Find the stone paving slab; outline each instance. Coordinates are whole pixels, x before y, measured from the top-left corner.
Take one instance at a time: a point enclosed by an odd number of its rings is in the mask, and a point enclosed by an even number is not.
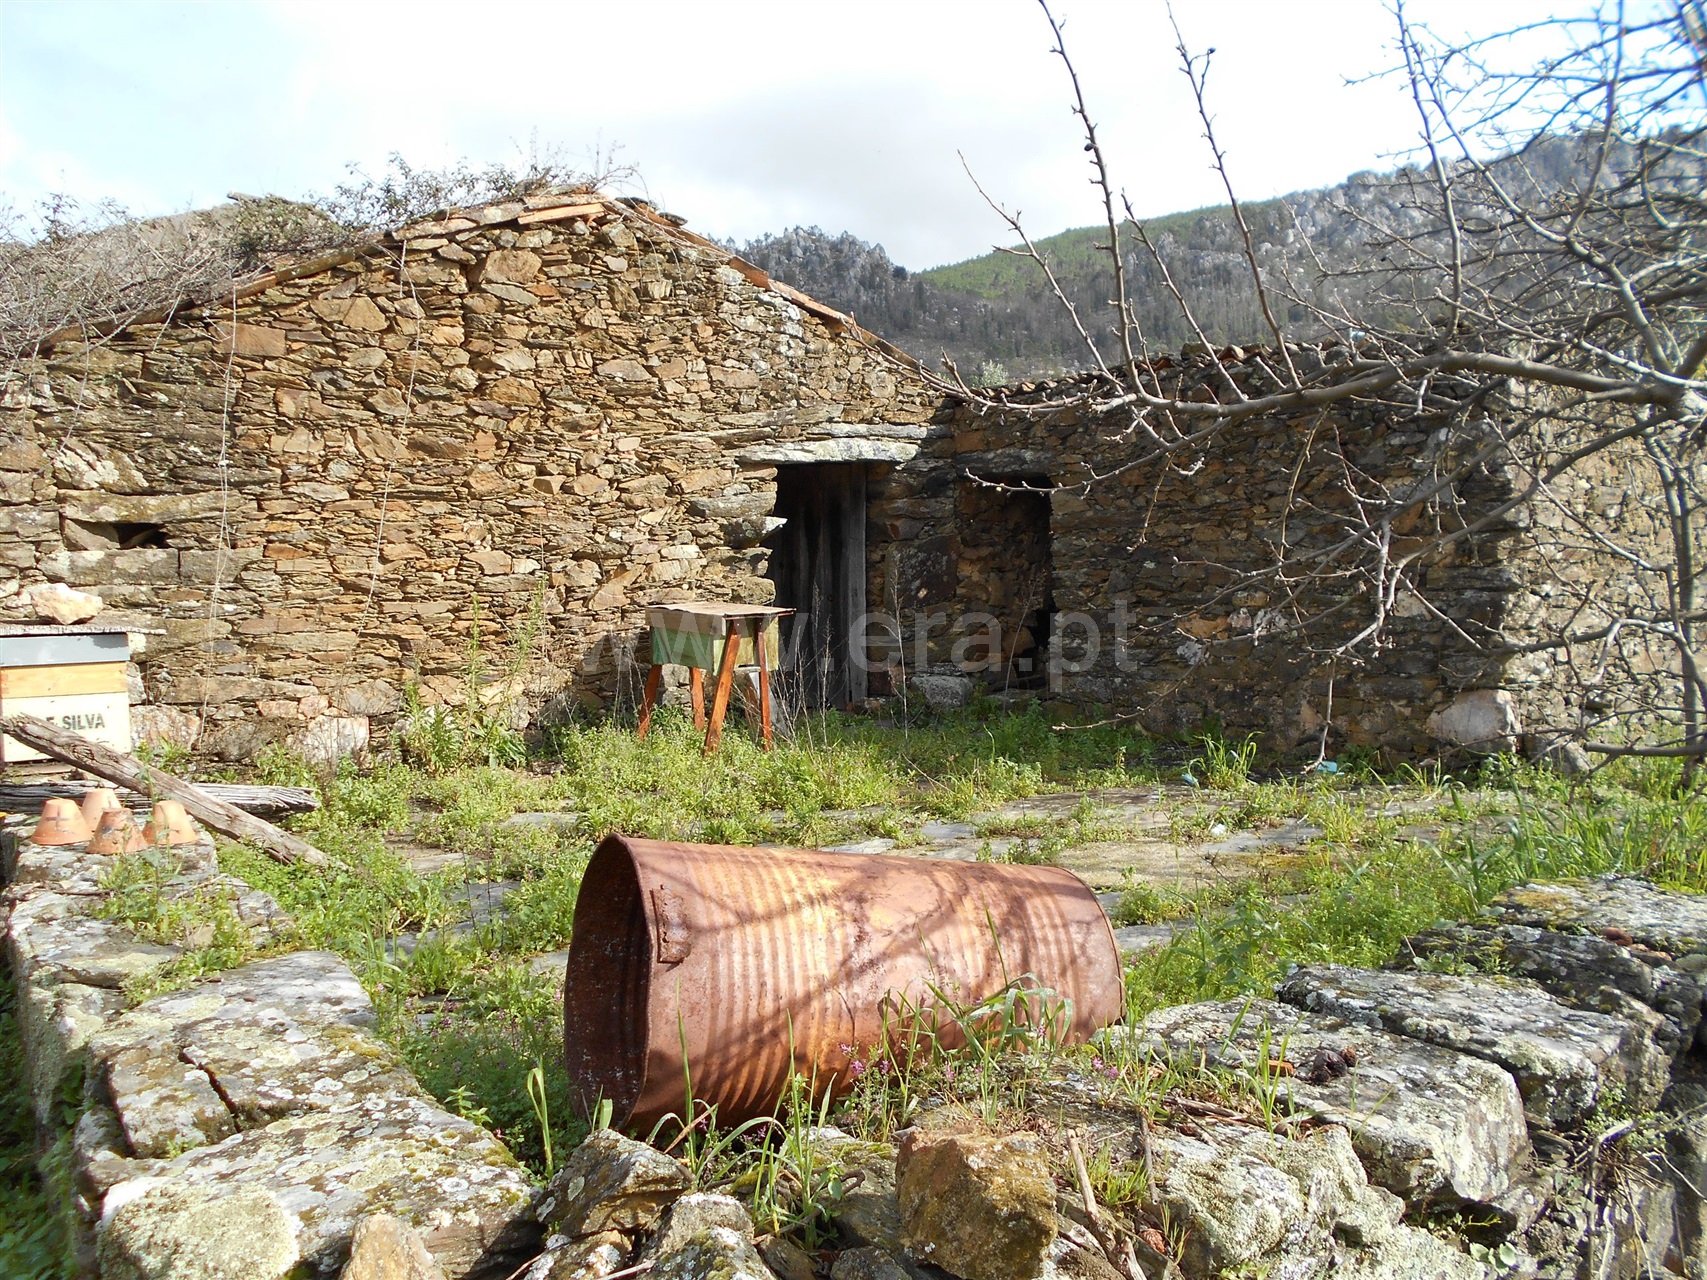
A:
[[[1264,1052],[1294,1064],[1294,1074],[1276,1078],[1276,1090],[1299,1110],[1345,1126],[1371,1180],[1418,1206],[1446,1201],[1490,1202],[1506,1191],[1531,1153],[1521,1097],[1511,1074],[1490,1062],[1415,1040],[1268,1001],[1242,999],[1167,1008],[1148,1015],[1135,1029],[1112,1028],[1108,1036],[1133,1038],[1138,1046],[1165,1058],[1205,1059],[1217,1065],[1251,1069]],[[1310,1062],[1322,1050],[1355,1052],[1355,1066],[1338,1078],[1308,1079]]]
[[[1438,926],[1406,941],[1404,955],[1434,962],[1444,958],[1488,972],[1507,973],[1532,980],[1572,1004],[1618,1016],[1641,1019],[1643,1009],[1652,1009],[1665,1019],[1664,1027],[1655,1027],[1655,1039],[1674,1059],[1695,1045],[1702,1022],[1707,993],[1698,978],[1673,966],[1662,952],[1610,941],[1596,933],[1562,933],[1520,924],[1471,922]]]
[[[1058,852],[1055,860],[1099,890],[1116,890],[1134,883],[1186,891],[1251,875],[1263,862],[1320,838],[1320,829],[1295,820],[1247,831],[1219,831],[1215,838],[1199,841],[1177,839],[1173,821],[1182,807],[1203,806],[1214,796],[1182,784],[1162,786],[1054,793],[1017,800],[960,820],[928,819],[919,824],[917,843],[898,847],[895,840],[877,837],[825,847],[829,852],[884,853],[967,861],[1014,856],[1026,841],[1046,838],[1048,832],[1090,810],[1091,822],[1126,829],[1118,838],[1084,841]],[[852,823],[879,810],[847,810],[823,816]],[[1043,835],[1015,834],[1012,828],[1018,824],[1043,824]],[[788,814],[778,810],[771,816],[779,823],[787,820]]]
[[[1155,949],[1167,945],[1184,925],[1180,922],[1163,922],[1156,924],[1145,924],[1114,927],[1112,931],[1118,949],[1124,954],[1135,954]]]
[[[88,1042],[92,1062],[136,1155],[157,1156],[216,1141],[232,1132],[285,1116],[330,1109],[376,1094],[410,1097],[421,1094],[414,1077],[390,1049],[373,1037],[374,1014],[367,993],[340,959],[328,952],[301,952],[228,970],[212,981],[150,1000],[108,1021]]]
[[[897,842],[892,839],[876,837],[865,840],[824,847],[823,851],[855,854],[876,855],[886,853],[895,848]]]
[[[1277,997],[1285,1003],[1361,1025],[1378,1028],[1498,1063],[1515,1077],[1531,1121],[1557,1129],[1568,1129],[1582,1122],[1602,1096],[1616,1092],[1625,1104],[1643,1109],[1658,1103],[1669,1079],[1670,1059],[1653,1035],[1661,1016],[1644,1009],[1645,1019],[1635,1020],[1567,1006],[1533,982],[1514,978],[1366,970],[1332,965],[1301,968],[1279,985]]]
[[[491,1134],[419,1097],[371,1096],[339,1109],[292,1116],[148,1166],[148,1173],[112,1185],[102,1205],[102,1236],[102,1256],[118,1252],[126,1241],[154,1235],[156,1225],[146,1212],[127,1214],[124,1207],[165,1184],[229,1195],[243,1188],[263,1190],[284,1212],[293,1229],[297,1257],[320,1274],[334,1273],[344,1260],[357,1221],[368,1212],[390,1212],[417,1230],[450,1280],[471,1273],[503,1276],[531,1250],[539,1232],[526,1213],[535,1196],[526,1172]]]
[[[1668,892],[1645,880],[1631,877],[1609,877],[1517,886],[1502,893],[1489,905],[1489,912],[1501,922],[1557,931],[1608,936],[1609,931],[1676,958],[1707,953],[1707,896]]]

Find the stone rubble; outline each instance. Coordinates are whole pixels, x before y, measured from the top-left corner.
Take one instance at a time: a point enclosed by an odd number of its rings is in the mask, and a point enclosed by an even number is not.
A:
[[[153,1185],[117,1208],[101,1236],[97,1254],[103,1280],[281,1280],[300,1260],[296,1223],[273,1195],[260,1187],[242,1187],[220,1191],[181,1183]]]
[[[1640,1022],[1572,1007],[1551,996],[1538,983],[1499,976],[1360,970],[1335,965],[1302,968],[1278,986],[1279,1000],[1348,1021],[1386,1030],[1493,1062],[1513,1073],[1531,1121],[1560,1130],[1575,1127],[1589,1115],[1598,1100],[1609,1091],[1630,1105],[1646,1108],[1658,1102],[1669,1076],[1669,1056],[1656,1044],[1655,1029],[1664,1020],[1644,1008]]]
[[[1040,1274],[1056,1237],[1056,1192],[1041,1143],[1029,1135],[994,1135],[971,1132],[937,1132],[912,1129],[903,1134],[896,1164],[897,1197],[903,1242],[909,1254],[967,1280],[1032,1280]]]
[[[105,1194],[103,1214],[135,1193],[163,1183],[199,1187],[214,1195],[245,1185],[265,1187],[294,1218],[296,1244],[304,1261],[323,1271],[335,1268],[347,1253],[357,1221],[375,1210],[391,1212],[420,1233],[427,1248],[451,1280],[486,1272],[508,1260],[504,1275],[537,1246],[538,1232],[525,1216],[535,1194],[525,1171],[491,1134],[423,1099],[379,1097],[331,1111],[316,1111],[285,1118],[212,1145],[196,1147],[173,1159],[143,1164]]]
[[[1668,892],[1647,881],[1630,877],[1605,876],[1600,878],[1518,886],[1504,892],[1490,904],[1489,914],[1504,923],[1526,925],[1559,933],[1607,937],[1614,934],[1654,952],[1662,952],[1693,974],[1707,973],[1707,896]]]
[[[447,1280],[512,1268],[535,1248],[539,1229],[527,1213],[536,1196],[525,1171],[491,1134],[437,1107],[390,1048],[375,1036],[372,1002],[346,965],[328,952],[296,952],[263,959],[133,1005],[123,989],[178,959],[183,947],[143,942],[101,914],[109,896],[101,881],[113,861],[68,845],[44,850],[23,838],[30,826],[15,823],[0,833],[9,883],[1,902],[7,963],[19,991],[20,1030],[39,1123],[51,1134],[71,1086],[81,1083],[81,1112],[68,1136],[74,1215],[85,1230],[77,1249],[86,1269],[131,1280],[277,1280],[296,1267],[327,1275],[345,1262],[359,1221],[386,1212],[419,1238]],[[291,923],[272,899],[219,872],[211,843],[164,853],[157,884],[163,899],[217,894],[261,946],[289,938]]]
[[[1297,1139],[1283,1139],[1244,1125],[1201,1125],[1196,1136],[1161,1136],[1153,1143],[1157,1170],[1156,1199],[1166,1221],[1177,1224],[1185,1241],[1178,1261],[1187,1276],[1207,1276],[1241,1268],[1282,1271],[1289,1274],[1320,1274],[1336,1265],[1339,1254],[1380,1245],[1396,1234],[1409,1238],[1422,1234],[1399,1224],[1403,1203],[1389,1192],[1368,1185],[1345,1129],[1336,1126],[1317,1129]],[[1463,1257],[1453,1274],[1470,1280],[1482,1271]]]
[[[352,1238],[350,1257],[339,1280],[445,1280],[443,1271],[427,1250],[419,1233],[391,1214],[375,1213],[363,1218],[357,1225]]]
[[[574,1240],[558,1235],[547,1237],[545,1251],[530,1264],[524,1275],[524,1280],[599,1280],[625,1267],[631,1246],[628,1237],[619,1232],[609,1231],[597,1233]]]
[[[753,1222],[745,1206],[733,1196],[701,1192],[683,1194],[666,1210],[660,1223],[640,1254],[642,1261],[663,1257],[682,1250],[696,1236],[714,1227],[727,1228],[751,1241],[754,1234]]]
[[[749,1239],[736,1230],[720,1226],[712,1226],[690,1237],[679,1249],[658,1258],[649,1273],[653,1280],[775,1280]]]
[[[755,1240],[755,1246],[768,1267],[782,1280],[811,1280],[815,1274],[815,1265],[812,1256],[786,1236],[768,1235]]]
[[[1579,1006],[1652,1025],[1656,1044],[1674,1059],[1694,1046],[1701,1023],[1707,990],[1691,975],[1673,967],[1665,953],[1613,942],[1597,934],[1562,933],[1520,924],[1490,923],[1460,923],[1440,926],[1407,940],[1407,952],[1421,961],[1444,957],[1471,961],[1483,969],[1530,979]],[[1666,1025],[1652,1024],[1645,1010],[1661,1013]]]
[[[604,1128],[589,1135],[552,1178],[535,1209],[536,1218],[552,1232],[574,1239],[606,1231],[636,1232],[649,1231],[668,1207],[688,1190],[692,1183],[682,1164],[650,1146]]]
[[[1152,1014],[1130,1032],[1111,1028],[1110,1037],[1134,1036],[1158,1057],[1252,1069],[1266,1052],[1272,1061],[1304,1062],[1317,1048],[1355,1049],[1356,1066],[1339,1078],[1312,1084],[1295,1074],[1275,1076],[1276,1091],[1298,1110],[1346,1127],[1372,1181],[1419,1208],[1442,1201],[1491,1202],[1507,1190],[1529,1159],[1531,1148],[1520,1095],[1512,1076],[1494,1064],[1410,1038],[1298,1010],[1271,1001],[1235,1000],[1162,1009]]]
[[[658,1280],[1126,1280],[1126,1249],[1149,1280],[1264,1274],[1282,1280],[1495,1280],[1492,1247],[1505,1247],[1521,1280],[1701,1280],[1707,1265],[1707,1057],[1697,1045],[1707,941],[1702,903],[1624,879],[1522,887],[1500,897],[1485,918],[1418,934],[1385,971],[1313,965],[1291,973],[1272,1000],[1246,999],[1167,1008],[1107,1033],[1099,1051],[1266,1082],[1275,1096],[1273,1125],[1172,1111],[1145,1129],[1115,1094],[1071,1066],[1037,1088],[1037,1132],[993,1132],[955,1107],[927,1098],[896,1146],[821,1127],[806,1136],[846,1191],[828,1207],[836,1248],[811,1255],[785,1236],[756,1237],[748,1207],[733,1195],[699,1189],[681,1160],[609,1129],[590,1134],[541,1190],[490,1133],[439,1108],[375,1032],[371,1002],[346,965],[328,952],[286,952],[135,1004],[124,989],[176,960],[181,947],[139,942],[102,913],[101,861],[72,849],[41,849],[5,831],[5,953],[18,987],[31,1083],[47,1126],[72,1082],[82,1081],[81,1115],[64,1137],[87,1273],[114,1280],[426,1280],[599,1280],[640,1266]],[[1148,1168],[1137,1204],[1090,1215],[1055,1136],[1069,1122],[1094,1156]],[[221,879],[210,848],[190,848],[161,872],[172,893],[230,892],[253,927],[287,940],[291,925],[272,902]]]

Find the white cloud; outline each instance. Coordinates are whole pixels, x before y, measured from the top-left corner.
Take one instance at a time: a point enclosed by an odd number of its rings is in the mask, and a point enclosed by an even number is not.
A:
[[[577,155],[596,141],[621,143],[651,193],[709,235],[744,237],[804,223],[884,242],[896,259],[915,268],[979,253],[1005,234],[960,169],[961,151],[995,197],[1022,209],[1039,235],[1092,221],[1097,213],[1058,61],[1039,11],[1025,0],[972,4],[925,0],[578,4],[509,2],[392,4],[277,0],[258,5],[0,3],[0,186],[17,200],[62,187],[86,197],[113,195],[148,213],[214,202],[233,189],[294,194],[333,187],[351,160],[374,169],[394,150],[419,163],[514,159],[533,137]],[[1383,64],[1391,20],[1379,0],[1277,4],[1243,0],[1199,0],[1178,6],[1188,40],[1217,49],[1212,88],[1219,127],[1242,192],[1254,198],[1333,181],[1405,145],[1411,127],[1396,84],[1344,85]],[[1109,152],[1140,213],[1159,213],[1221,201],[1178,70],[1164,7],[1155,1],[1057,0]],[[1508,18],[1465,0],[1416,0],[1435,20],[1469,26]]]

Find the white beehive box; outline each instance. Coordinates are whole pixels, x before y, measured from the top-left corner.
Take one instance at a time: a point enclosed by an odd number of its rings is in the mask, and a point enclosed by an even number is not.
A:
[[[126,673],[131,651],[127,631],[97,626],[0,625],[0,715],[30,714],[121,752],[132,750],[129,695]],[[7,737],[0,737],[0,762],[10,763],[45,759],[44,755]]]

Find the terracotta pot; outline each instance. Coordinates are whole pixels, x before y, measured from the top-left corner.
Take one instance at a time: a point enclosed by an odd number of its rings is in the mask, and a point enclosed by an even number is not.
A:
[[[41,846],[58,846],[86,842],[92,833],[89,825],[75,801],[62,798],[55,798],[45,801],[40,819],[29,840]]]
[[[131,812],[125,808],[119,807],[103,811],[88,845],[89,853],[111,856],[138,851],[148,847],[148,842]]]
[[[150,846],[168,846],[173,847],[195,844],[202,838],[200,827],[189,817],[180,801],[160,800],[154,804],[150,821],[143,828],[143,836]]]
[[[108,788],[95,788],[85,793],[81,803],[81,811],[86,822],[94,829],[99,826],[101,815],[106,811],[122,807],[114,789]]]

